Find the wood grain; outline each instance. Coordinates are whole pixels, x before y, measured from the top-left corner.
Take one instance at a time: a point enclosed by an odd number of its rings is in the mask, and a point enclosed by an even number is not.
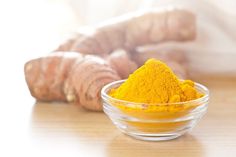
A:
[[[208,113],[191,132],[177,139],[163,142],[148,142],[136,140],[123,134],[117,129],[114,126],[104,113],[90,112],[72,105],[57,103],[52,104],[46,103],[38,103],[33,106],[31,118],[30,133],[31,141],[43,150],[49,147],[52,147],[51,151],[57,154],[63,154],[64,150],[76,156],[105,156],[109,157],[132,156],[139,157],[144,156],[153,157],[151,156],[172,157],[209,157],[236,156],[236,79],[216,79],[207,77],[209,78],[197,78],[197,80],[210,88],[210,101]]]

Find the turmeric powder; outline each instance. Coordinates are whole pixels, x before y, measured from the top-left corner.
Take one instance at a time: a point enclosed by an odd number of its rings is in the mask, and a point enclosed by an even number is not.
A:
[[[199,98],[203,96],[203,94],[197,91],[194,86],[194,82],[190,80],[181,81],[177,77],[168,66],[164,63],[160,61],[153,59],[149,59],[145,64],[138,69],[132,74],[129,77],[123,84],[117,88],[110,91],[109,95],[117,99],[138,103],[137,105],[125,105],[122,103],[113,103],[113,105],[120,109],[124,113],[129,116],[139,119],[139,121],[126,121],[126,123],[140,131],[151,133],[168,133],[183,129],[187,125],[191,124],[191,119],[189,119],[178,121],[173,121],[173,119],[177,119],[186,116],[200,104],[196,103],[186,103],[182,104],[182,102],[193,100]]]
[[[132,74],[129,77],[120,87],[112,91],[111,91],[110,95],[115,98],[127,101],[135,102],[140,103],[151,104],[172,103],[188,101],[199,98],[203,95],[197,91],[194,87],[194,82],[190,80],[180,81],[177,77],[168,66],[164,63],[160,61],[153,59],[149,59],[145,64],[138,69]]]

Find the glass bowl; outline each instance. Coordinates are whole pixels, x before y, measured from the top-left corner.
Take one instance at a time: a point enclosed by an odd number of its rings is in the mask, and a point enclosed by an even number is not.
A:
[[[168,140],[176,138],[182,135],[193,128],[206,112],[207,110],[209,99],[209,90],[204,86],[198,83],[195,83],[195,88],[201,93],[205,95],[200,98],[194,100],[183,102],[175,103],[153,104],[138,103],[115,99],[109,95],[110,90],[118,87],[126,80],[120,80],[108,84],[103,87],[101,91],[101,95],[103,103],[103,109],[104,111],[112,121],[115,125],[118,128],[124,133],[138,139],[150,141],[155,141]]]

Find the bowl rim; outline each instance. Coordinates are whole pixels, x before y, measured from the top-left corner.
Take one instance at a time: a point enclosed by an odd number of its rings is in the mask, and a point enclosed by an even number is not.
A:
[[[194,85],[201,89],[205,92],[203,97],[196,99],[188,101],[181,102],[167,103],[163,103],[147,104],[149,105],[153,105],[158,106],[158,105],[162,106],[169,105],[180,105],[199,102],[206,101],[210,100],[209,99],[210,92],[208,88],[205,86],[197,82],[194,82]],[[106,90],[110,88],[112,86],[116,84],[122,83],[123,82],[127,80],[128,79],[122,79],[124,80],[120,80],[114,81],[105,85],[101,90],[101,98],[104,99],[109,99],[114,101],[123,103],[127,104],[138,105],[144,105],[148,103],[137,102],[133,102],[119,99],[112,97],[111,96],[107,94]],[[179,79],[180,81],[184,81],[183,79]]]

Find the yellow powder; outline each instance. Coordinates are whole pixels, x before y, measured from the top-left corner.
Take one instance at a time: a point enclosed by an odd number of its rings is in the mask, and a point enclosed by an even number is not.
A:
[[[141,103],[144,105],[129,105],[122,103],[113,103],[113,105],[120,109],[124,113],[129,116],[139,119],[141,121],[127,121],[126,123],[138,130],[153,133],[165,133],[170,132],[181,129],[190,124],[192,120],[173,121],[173,119],[181,118],[188,115],[191,111],[195,109],[199,104],[193,103],[182,104],[177,102],[182,102],[192,100],[199,98],[204,95],[200,93],[194,88],[194,82],[190,80],[180,81],[177,77],[168,66],[164,63],[160,61],[153,59],[149,59],[145,64],[138,69],[132,74],[129,77],[121,86],[116,89],[111,90],[109,94],[113,97],[122,100],[139,103]],[[156,120],[162,120],[167,122],[152,122]],[[175,103],[173,104],[165,104],[167,103]],[[151,122],[144,122],[149,121]]]
[[[198,93],[194,87],[194,82],[188,80],[181,82],[168,66],[164,63],[160,61],[153,59],[149,59],[145,64],[138,69],[132,74],[129,77],[118,89],[111,91],[110,95],[115,98],[119,99],[133,102],[150,104],[167,103],[182,102],[196,99],[202,96],[200,93]]]

